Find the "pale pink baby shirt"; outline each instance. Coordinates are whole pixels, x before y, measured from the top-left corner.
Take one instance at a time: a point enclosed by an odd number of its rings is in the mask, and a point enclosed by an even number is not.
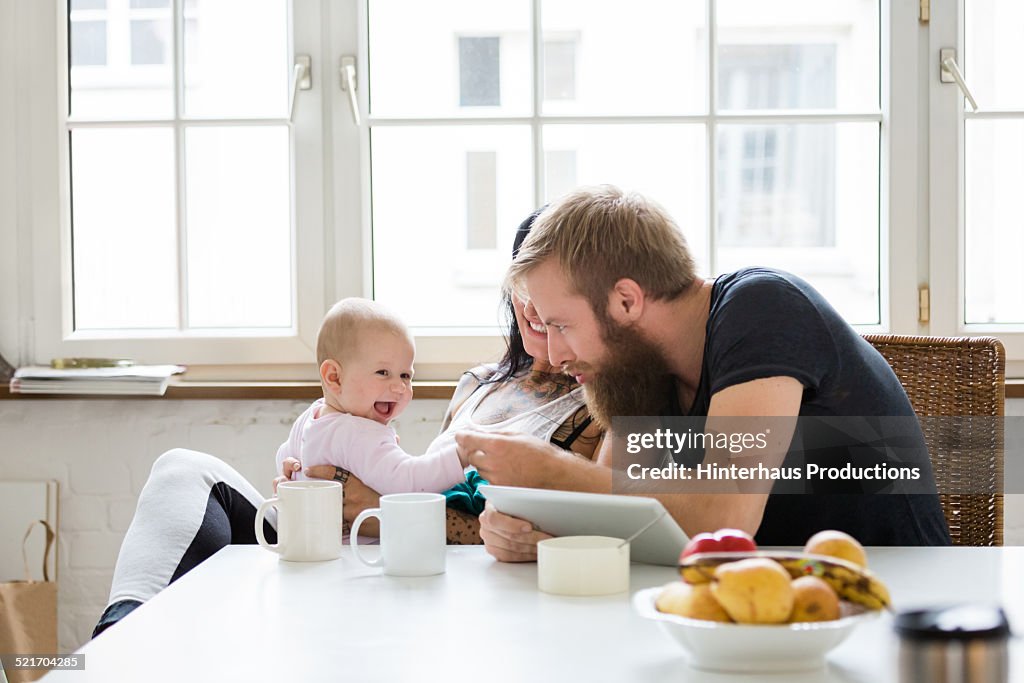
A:
[[[399,446],[396,433],[392,428],[372,420],[343,413],[332,412],[316,417],[325,402],[319,398],[294,423],[288,438],[279,448],[276,457],[276,471],[280,473],[283,460],[289,456],[298,459],[304,468],[316,465],[330,464],[350,471],[369,487],[381,494],[409,492],[442,492],[465,480],[464,472],[454,442],[441,450],[432,449],[422,456],[414,456],[407,453]],[[300,471],[292,476],[296,479],[304,479]]]

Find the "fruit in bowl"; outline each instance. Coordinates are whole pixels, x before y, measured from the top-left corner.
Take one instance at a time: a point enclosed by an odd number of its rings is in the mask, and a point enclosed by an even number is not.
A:
[[[867,557],[857,540],[840,532],[816,534],[808,547],[819,552],[704,550],[681,554],[679,569],[682,580],[635,594],[634,607],[643,616],[660,621],[662,627],[689,651],[695,666],[716,670],[745,671],[787,671],[823,666],[825,653],[840,643],[858,622],[877,613],[892,602],[886,585],[866,567]]]
[[[792,580],[791,585],[794,595],[793,607],[789,619],[791,623],[825,621],[839,619],[841,613],[839,596],[830,585],[819,577],[807,575]]]
[[[680,561],[694,554],[717,552],[732,552],[753,551],[757,550],[756,544],[751,536],[742,530],[728,528],[724,528],[712,533],[707,532],[698,534],[687,543],[680,556]]]
[[[845,560],[862,567],[867,567],[867,557],[863,546],[854,538],[844,532],[833,530],[824,530],[813,535],[807,542],[804,548],[805,554],[814,554],[827,556]]]
[[[692,554],[680,560],[679,571],[684,581],[693,584],[713,583],[712,594],[717,597],[714,584],[719,581],[719,572],[727,572],[726,567],[756,558],[769,559],[781,566],[793,580],[806,576],[817,577],[829,586],[840,600],[851,602],[870,610],[884,609],[892,602],[887,587],[867,566],[867,559],[862,547],[852,536],[836,531],[815,533],[807,547],[820,552],[757,551],[751,552],[709,552]],[[762,602],[771,599],[763,593],[755,593],[755,608],[762,606]],[[734,620],[743,623],[761,623],[754,619],[738,617],[730,612]],[[858,562],[850,561],[851,556]]]
[[[722,564],[715,569],[710,592],[734,621],[742,623],[782,623],[787,621],[793,609],[794,594],[789,573],[778,563],[769,558],[755,557]]]
[[[656,599],[656,609],[661,612],[670,613],[694,619],[722,622],[729,622],[733,620],[719,602],[711,593],[711,584],[692,585],[681,581],[677,581],[666,585]]]

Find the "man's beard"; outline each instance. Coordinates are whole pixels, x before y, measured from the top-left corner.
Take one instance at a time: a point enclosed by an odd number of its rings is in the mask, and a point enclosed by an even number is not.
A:
[[[607,353],[606,359],[587,380],[584,386],[585,397],[592,417],[604,429],[611,430],[612,418],[623,416],[663,416],[677,412],[676,382],[660,350],[633,327],[621,326],[610,320],[602,321],[602,334]]]

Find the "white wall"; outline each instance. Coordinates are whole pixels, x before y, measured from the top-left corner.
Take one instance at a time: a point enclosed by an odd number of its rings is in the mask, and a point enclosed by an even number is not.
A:
[[[72,400],[0,401],[0,479],[8,481],[54,479],[60,484],[59,575],[59,648],[70,652],[85,643],[105,606],[118,550],[135,510],[137,498],[155,459],[169,448],[182,447],[208,452],[228,461],[265,495],[270,495],[275,450],[286,437],[291,424],[308,403],[288,401]],[[411,452],[422,451],[439,430],[446,401],[416,400],[397,423],[403,446]]]
[[[172,447],[183,447],[208,452],[224,459],[269,496],[275,450],[306,403],[286,401],[70,400],[0,401],[0,480],[56,479],[60,484],[59,606],[60,614],[59,643],[62,651],[71,651],[86,642],[106,602],[119,546],[134,512],[137,497],[157,456]],[[421,453],[439,429],[445,401],[416,400],[396,424],[406,450]],[[1024,494],[1006,497],[1006,544],[1024,545]],[[1008,401],[1007,414],[1024,415],[1024,400]]]

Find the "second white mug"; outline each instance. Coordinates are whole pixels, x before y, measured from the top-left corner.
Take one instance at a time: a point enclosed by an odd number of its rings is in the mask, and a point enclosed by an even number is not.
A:
[[[385,574],[396,576],[429,576],[445,572],[446,544],[446,526],[445,495],[433,493],[398,493],[380,497],[380,507],[365,510],[357,516],[352,526],[350,537],[354,555],[362,562],[370,566],[382,566]],[[376,560],[367,560],[361,554],[358,543],[358,531],[363,521],[371,516],[380,519],[380,536],[381,556]]]

